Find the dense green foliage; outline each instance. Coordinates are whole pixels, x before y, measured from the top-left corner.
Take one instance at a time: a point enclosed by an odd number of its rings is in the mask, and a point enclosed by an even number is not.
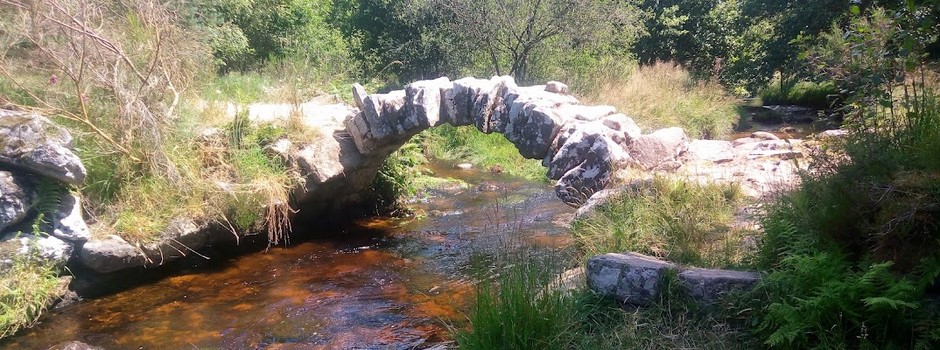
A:
[[[227,0],[198,3],[196,10],[197,24],[206,27],[209,34],[208,39],[214,55],[224,70],[236,69],[245,70],[258,67],[262,64],[271,60],[289,58],[301,58],[309,60],[311,68],[324,68],[337,64],[346,64],[345,42],[337,29],[326,23],[332,7],[332,1],[264,0]]]
[[[764,311],[759,332],[765,336],[768,345],[785,348],[834,347],[843,344],[864,348],[933,348],[940,344],[940,313],[926,301],[927,290],[940,278],[940,210],[940,168],[936,159],[940,129],[940,113],[933,108],[930,127],[907,130],[887,138],[883,135],[850,141],[844,150],[854,162],[839,166],[818,177],[806,178],[801,189],[782,198],[772,209],[764,224],[766,231],[759,262],[770,271],[763,290],[771,303]]]
[[[796,82],[785,84],[782,82],[772,82],[766,87],[761,90],[758,95],[760,102],[764,105],[778,105],[791,104],[822,109],[826,109],[838,106],[839,95],[834,83],[830,82],[820,83],[816,83],[805,81],[794,81]]]
[[[847,96],[849,116],[845,124],[855,131],[845,142],[833,144],[827,156],[820,157],[817,172],[806,176],[800,189],[781,198],[770,210],[764,224],[766,233],[757,262],[770,273],[759,290],[758,334],[773,348],[901,348],[932,349],[940,345],[940,310],[928,299],[940,278],[940,158],[940,104],[935,77],[922,63],[925,42],[903,40],[922,28],[906,26],[904,19],[888,18],[880,8],[854,18],[847,27],[835,27],[823,35],[821,45],[812,51],[819,69],[852,94]],[[837,61],[832,52],[847,54]]]

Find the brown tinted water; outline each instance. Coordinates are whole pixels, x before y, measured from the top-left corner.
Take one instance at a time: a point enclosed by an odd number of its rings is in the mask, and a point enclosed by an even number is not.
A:
[[[555,198],[549,185],[476,170],[466,171],[456,170],[444,163],[434,167],[437,176],[463,178],[470,186],[429,191],[411,206],[417,214],[410,219],[372,218],[361,220],[337,232],[295,232],[293,245],[243,255],[173,273],[153,282],[54,311],[34,327],[0,344],[1,349],[44,349],[64,341],[77,340],[108,349],[346,349],[419,349],[450,340],[447,323],[460,325],[473,293],[473,275],[497,252],[516,249],[542,254],[565,249],[571,243],[565,225],[574,211]],[[297,242],[301,236],[321,236],[328,234],[334,236]]]

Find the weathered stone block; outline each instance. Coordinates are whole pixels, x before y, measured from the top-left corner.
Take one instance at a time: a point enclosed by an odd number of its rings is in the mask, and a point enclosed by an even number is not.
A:
[[[441,111],[442,107],[442,91],[452,87],[452,84],[448,78],[444,77],[433,80],[428,80],[415,82],[405,87],[405,114],[408,120],[415,119],[417,124],[425,128],[438,126],[450,121],[446,117],[446,113],[442,115]]]
[[[760,279],[760,275],[755,272],[727,270],[713,269],[689,268],[679,273],[679,280],[682,286],[691,298],[704,304],[711,304],[719,301],[725,296],[731,293],[748,290],[752,288]]]
[[[670,269],[675,269],[674,264],[637,253],[609,253],[591,258],[587,265],[587,281],[590,289],[600,294],[611,297],[626,303],[643,306],[652,304],[659,295],[664,274]]]

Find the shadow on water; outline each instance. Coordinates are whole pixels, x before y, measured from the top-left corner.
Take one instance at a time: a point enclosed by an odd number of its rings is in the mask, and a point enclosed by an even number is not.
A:
[[[394,349],[422,348],[451,339],[446,323],[461,323],[473,292],[472,275],[504,250],[555,252],[569,248],[571,242],[566,225],[574,211],[556,199],[549,185],[481,171],[458,171],[448,164],[436,164],[433,168],[437,176],[463,179],[469,185],[431,190],[411,205],[417,215],[410,218],[371,217],[359,220],[349,225],[331,229],[296,228],[291,246],[265,249],[261,242],[234,247],[216,247],[209,261],[188,260],[166,272],[136,271],[120,277],[146,284],[115,283],[111,293],[58,309],[33,328],[1,343],[0,347],[14,349],[42,349],[71,339],[110,349],[174,349],[215,348],[238,349],[276,348],[331,349],[337,348]],[[299,241],[300,237],[317,237]]]

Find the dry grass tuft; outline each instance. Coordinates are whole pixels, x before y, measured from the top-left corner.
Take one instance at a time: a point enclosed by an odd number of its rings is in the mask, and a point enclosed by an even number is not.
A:
[[[597,88],[593,88],[585,97],[587,103],[612,105],[632,117],[646,130],[677,126],[683,127],[691,137],[711,139],[720,138],[730,133],[734,124],[739,118],[737,106],[739,101],[715,81],[700,81],[693,79],[688,71],[673,63],[659,62],[651,66],[641,66],[634,69],[622,69],[609,75],[605,80],[597,81]]]

